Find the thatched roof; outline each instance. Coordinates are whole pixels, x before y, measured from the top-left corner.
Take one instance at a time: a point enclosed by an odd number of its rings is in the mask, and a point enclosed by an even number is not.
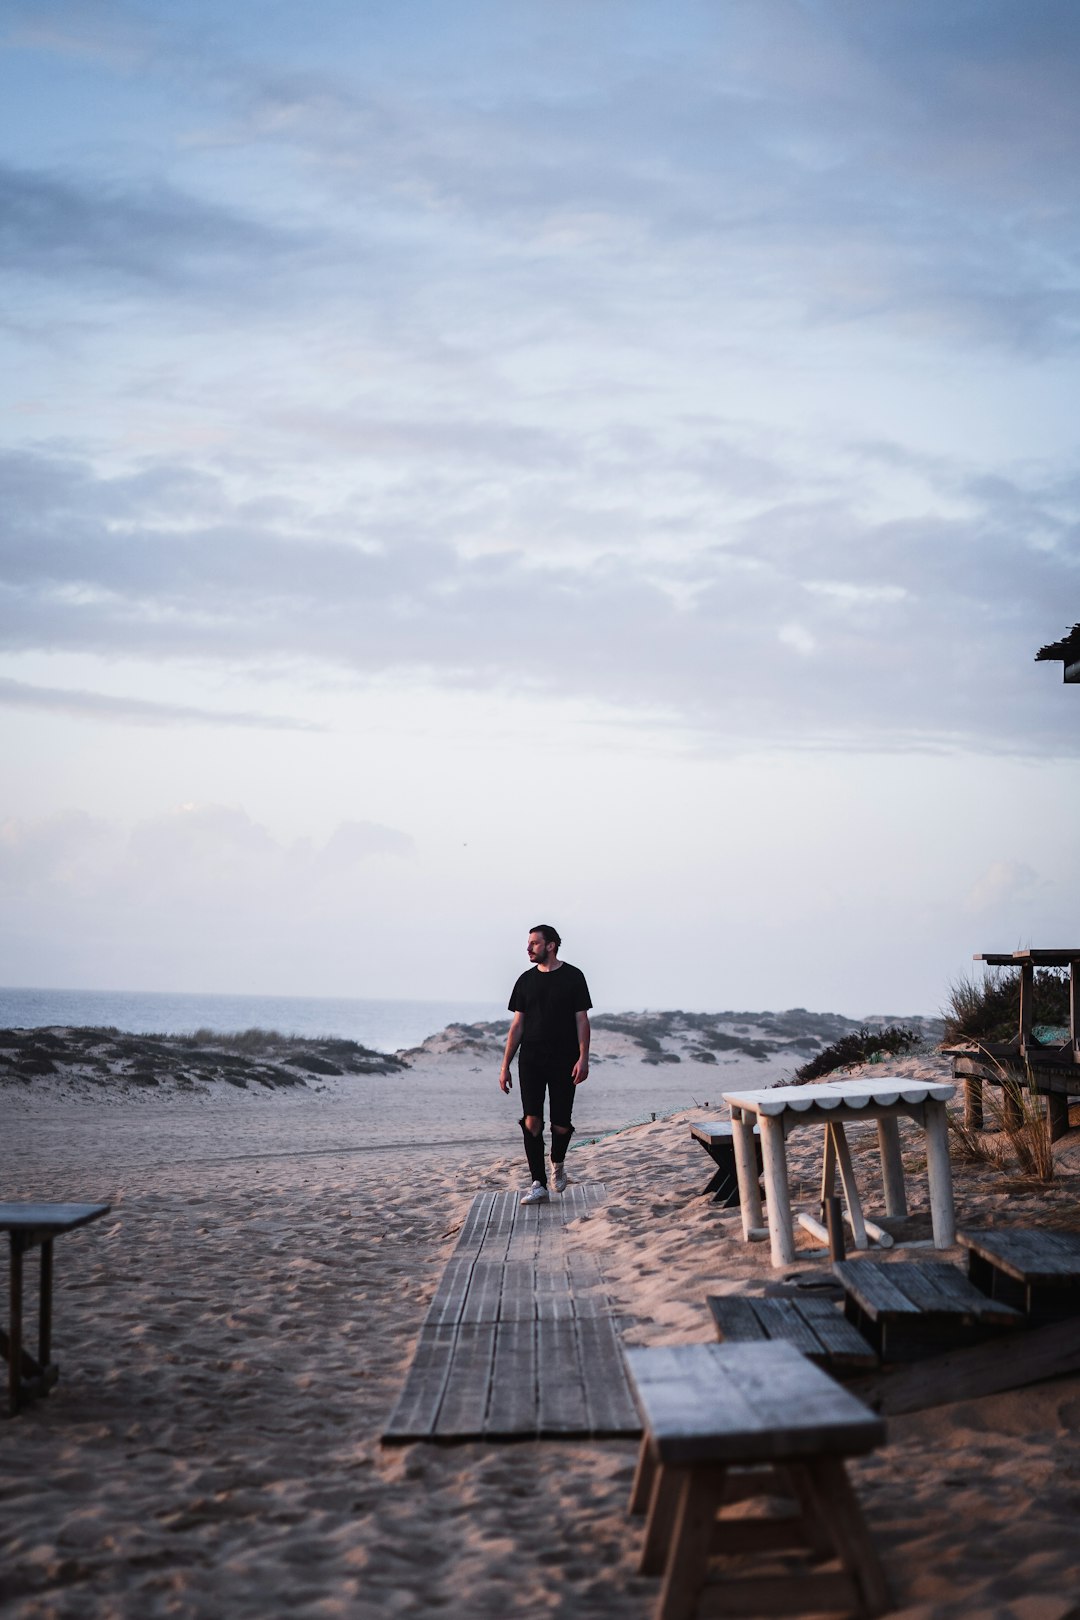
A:
[[[1076,624],[1062,640],[1042,647],[1035,655],[1035,660],[1060,661],[1064,664],[1064,679],[1068,682],[1080,682],[1080,624]]]

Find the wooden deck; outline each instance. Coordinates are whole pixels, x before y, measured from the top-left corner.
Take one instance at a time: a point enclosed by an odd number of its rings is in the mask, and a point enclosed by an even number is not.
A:
[[[521,1208],[518,1192],[477,1193],[425,1320],[402,1394],[383,1434],[383,1443],[638,1436],[642,1427],[626,1375],[612,1308],[596,1257],[575,1247],[568,1224],[605,1200],[602,1184],[573,1185],[544,1204]]]

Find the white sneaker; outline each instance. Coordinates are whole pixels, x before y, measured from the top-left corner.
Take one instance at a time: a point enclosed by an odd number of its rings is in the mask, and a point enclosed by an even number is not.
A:
[[[552,1165],[555,1191],[561,1194],[565,1191],[567,1184],[567,1175],[564,1163],[556,1163],[553,1161]]]
[[[534,1181],[529,1191],[524,1194],[520,1200],[522,1206],[538,1204],[549,1200],[548,1189],[541,1183]]]

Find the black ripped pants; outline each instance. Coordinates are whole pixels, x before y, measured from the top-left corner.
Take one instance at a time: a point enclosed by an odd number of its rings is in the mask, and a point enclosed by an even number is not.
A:
[[[547,1178],[543,1129],[545,1092],[548,1098],[551,1132],[551,1155],[553,1163],[561,1163],[565,1156],[573,1133],[572,1114],[576,1089],[573,1078],[573,1070],[579,1055],[569,1056],[540,1051],[529,1051],[523,1046],[519,1052],[518,1075],[523,1111],[521,1122],[527,1159],[532,1180],[546,1186]],[[539,1132],[534,1135],[524,1121],[531,1116],[541,1121]]]

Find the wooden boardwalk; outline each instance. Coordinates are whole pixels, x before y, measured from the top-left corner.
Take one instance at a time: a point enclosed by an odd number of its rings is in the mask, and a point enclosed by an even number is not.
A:
[[[425,1320],[402,1394],[383,1434],[383,1443],[638,1436],[642,1428],[627,1378],[611,1306],[596,1257],[575,1247],[567,1224],[605,1200],[602,1184],[574,1185],[544,1204],[521,1208],[518,1192],[477,1193]]]

